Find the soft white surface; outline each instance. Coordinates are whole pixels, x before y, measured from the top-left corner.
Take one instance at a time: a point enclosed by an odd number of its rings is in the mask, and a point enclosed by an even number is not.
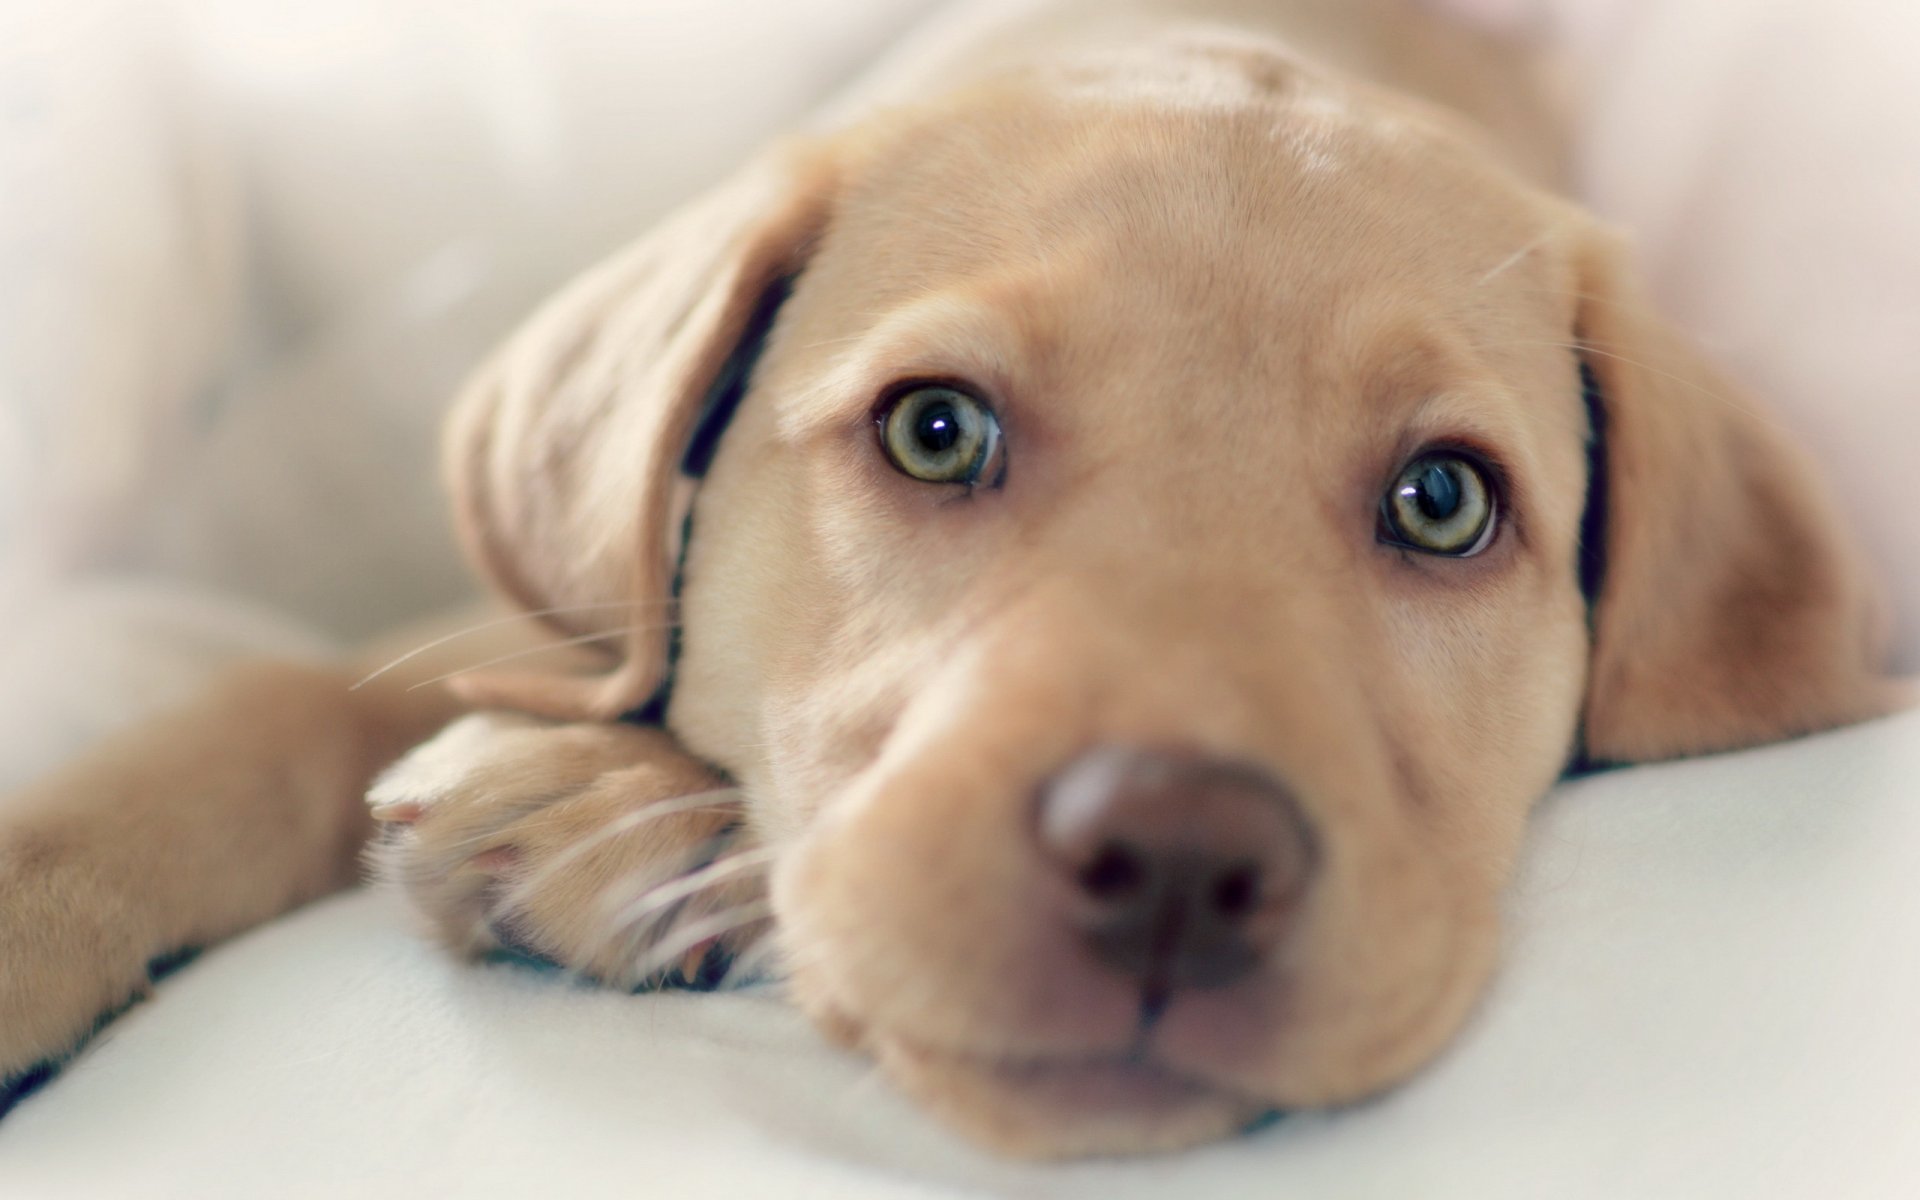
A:
[[[1291,1121],[1258,1137],[1169,1161],[1042,1172],[995,1166],[960,1149],[765,997],[623,997],[569,990],[547,975],[456,966],[415,938],[386,897],[348,896],[255,933],[187,970],[0,1126],[0,1196],[706,1194],[771,1196],[1287,1194],[1364,1197],[1903,1197],[1920,1194],[1920,901],[1920,714],[1730,759],[1621,773],[1566,788],[1546,805],[1515,907],[1510,968],[1462,1048],[1411,1088],[1359,1113]],[[144,0],[0,0],[0,787],[23,778],[242,653],[310,653],[463,591],[427,472],[435,412],[464,369],[537,294],[727,167],[931,0],[345,1],[303,9],[220,0],[185,3],[178,23]],[[1920,9],[1902,0],[1446,0],[1566,34],[1595,85],[1580,171],[1596,205],[1639,231],[1661,302],[1700,332],[1829,462],[1902,597],[1904,664],[1920,669],[1920,552],[1909,489],[1920,432],[1920,104]],[[196,586],[101,582],[99,573],[131,568]]]
[[[1252,1137],[1171,1159],[1039,1169],[987,1161],[930,1126],[855,1059],[826,1049],[773,995],[631,997],[568,987],[557,976],[516,967],[462,968],[411,935],[397,902],[380,892],[342,897],[220,949],[163,986],[55,1084],[0,1125],[0,1194],[11,1197],[504,1196],[1321,1196],[1487,1200],[1684,1200],[1912,1196],[1920,1176],[1920,913],[1912,880],[1920,849],[1920,712],[1789,746],[1607,776],[1564,787],[1544,804],[1526,873],[1515,890],[1509,969],[1466,1038],[1438,1067],[1390,1098],[1342,1115],[1293,1118]]]
[[[261,599],[347,636],[365,636],[465,597],[473,587],[446,528],[435,463],[439,413],[466,373],[542,297],[777,135],[936,0],[342,0],[303,6],[243,0],[0,0],[0,606],[65,572],[146,570]]]
[[[0,639],[0,762],[0,797],[81,751],[104,734],[192,694],[222,666],[257,658],[318,659],[339,654],[340,646],[294,620],[239,597],[150,581],[107,578],[16,593],[0,610],[7,632]]]
[[[1920,113],[1913,84],[1920,73],[1920,5],[1904,0],[1549,0],[1566,11],[1592,92],[1581,132],[1580,193],[1600,212],[1634,232],[1654,295],[1750,392],[1767,400],[1807,448],[1826,463],[1849,519],[1878,558],[1900,607],[1899,653],[1904,670],[1920,670],[1920,510],[1914,503],[1915,458],[1920,449]]]
[[[366,634],[461,595],[469,585],[444,529],[431,462],[437,414],[466,371],[541,295],[739,161],[940,0],[339,0],[301,7],[247,0],[0,0],[0,601],[50,572],[140,568],[248,594],[344,634]],[[1893,0],[1430,0],[1548,37],[1570,50],[1586,91],[1577,168],[1583,195],[1638,236],[1657,297],[1822,457],[1894,586],[1902,668],[1920,671],[1920,552],[1909,480],[1920,437],[1920,136],[1920,4]]]

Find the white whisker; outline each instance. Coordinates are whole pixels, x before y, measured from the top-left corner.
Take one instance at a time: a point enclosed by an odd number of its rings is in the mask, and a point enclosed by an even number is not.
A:
[[[356,690],[424,653],[470,635],[517,622],[575,613],[605,611],[638,607],[637,602],[608,602],[604,603],[556,607],[513,614],[470,626],[430,641],[388,662],[352,684],[349,690]]]
[[[697,870],[648,889],[638,898],[630,902],[612,915],[613,926],[622,929],[632,928],[648,917],[715,884],[770,864],[774,855],[769,848],[741,851],[719,859]]]
[[[1691,379],[1662,369],[1644,361],[1593,346],[1583,342],[1566,342],[1542,340],[1516,340],[1507,342],[1477,344],[1475,350],[1517,346],[1534,346],[1568,350],[1575,353],[1594,355],[1641,369],[1721,403],[1791,438],[1792,433],[1763,413],[1741,404],[1725,394]]]
[[[724,991],[746,986],[760,979],[773,979],[778,977],[777,966],[763,973],[761,969],[781,958],[781,947],[777,939],[769,937],[762,939],[735,955],[713,990]]]
[[[1530,254],[1558,234],[1563,226],[1556,224],[1547,228],[1496,265],[1478,280],[1476,286],[1484,286],[1522,261]]]
[[[581,838],[524,880],[518,882],[499,899],[498,908],[509,912],[546,882],[591,850],[610,839],[661,819],[703,810],[719,810],[737,806],[738,788],[720,788],[648,803],[643,807],[610,820],[590,834]]]
[[[411,685],[407,690],[412,691],[437,684],[461,675],[554,650],[608,640],[645,630],[672,628],[672,622],[654,625],[635,624],[604,631],[548,642],[502,655],[457,669]]]
[[[636,962],[631,976],[641,980],[649,979],[702,943],[723,938],[732,933],[768,918],[772,915],[771,905],[763,899],[726,909],[702,920],[691,922],[674,937],[658,943]]]

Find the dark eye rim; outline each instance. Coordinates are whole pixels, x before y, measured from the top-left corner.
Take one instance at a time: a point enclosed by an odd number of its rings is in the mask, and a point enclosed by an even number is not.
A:
[[[1504,473],[1496,461],[1476,447],[1456,442],[1444,441],[1426,444],[1400,460],[1380,490],[1376,513],[1376,539],[1381,545],[1431,558],[1453,560],[1476,558],[1489,550],[1500,540],[1507,522],[1507,491]],[[1398,535],[1392,508],[1393,491],[1400,479],[1415,466],[1431,458],[1455,459],[1463,462],[1479,476],[1487,492],[1489,510],[1485,525],[1468,548],[1456,551],[1442,550],[1422,545]]]
[[[997,489],[1005,483],[1007,467],[1006,429],[996,407],[988,397],[984,389],[968,380],[946,376],[917,376],[896,381],[883,389],[870,409],[870,419],[879,452],[894,472],[917,484],[939,487],[957,487],[971,490],[984,487]],[[982,474],[973,478],[958,478],[950,480],[929,480],[914,475],[897,461],[888,447],[885,422],[901,402],[915,393],[934,389],[950,391],[966,397],[981,408],[996,429],[995,445],[981,464]],[[985,477],[985,469],[998,466],[991,478]]]

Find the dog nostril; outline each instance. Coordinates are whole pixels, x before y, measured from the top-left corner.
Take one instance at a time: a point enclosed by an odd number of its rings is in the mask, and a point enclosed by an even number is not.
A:
[[[1261,873],[1256,865],[1248,863],[1234,866],[1215,882],[1210,899],[1213,910],[1217,915],[1229,921],[1244,920],[1258,907],[1261,899]]]
[[[1078,871],[1077,878],[1083,890],[1096,899],[1110,903],[1127,901],[1140,893],[1147,883],[1147,868],[1139,852],[1123,843],[1109,842],[1102,845],[1094,857]]]
[[[1089,751],[1047,782],[1037,797],[1036,834],[1040,847],[1078,900],[1063,913],[1099,961],[1153,988],[1228,986],[1254,972],[1290,932],[1312,880],[1317,854],[1307,817],[1290,789],[1254,766],[1122,746]]]

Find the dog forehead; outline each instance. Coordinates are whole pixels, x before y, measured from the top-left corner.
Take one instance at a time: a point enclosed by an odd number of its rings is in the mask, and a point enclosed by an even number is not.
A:
[[[1329,107],[1316,92],[1255,105],[1170,113],[1151,106],[1083,102],[1045,92],[1024,105],[998,95],[941,120],[924,118],[898,126],[855,169],[801,290],[829,300],[833,327],[811,330],[808,341],[853,345],[885,325],[915,326],[932,342],[945,315],[967,314],[960,327],[1005,329],[999,355],[1021,369],[1082,381],[1222,371],[1251,385],[1308,385],[1380,366],[1381,350],[1402,324],[1448,324],[1474,335],[1545,337],[1550,283],[1526,262],[1492,289],[1480,285],[1518,248],[1538,240],[1551,219],[1505,176],[1423,144],[1426,135]]]
[[[810,343],[868,348],[899,345],[903,361],[943,340],[994,345],[989,358],[1078,381],[1201,372],[1253,382],[1312,384],[1358,369],[1378,370],[1443,328],[1470,335],[1546,337],[1562,318],[1555,271],[1514,251],[1545,246],[1554,215],[1498,173],[1420,145],[1418,136],[1327,108],[1311,93],[1304,113],[1291,98],[1271,104],[1172,114],[1138,105],[1064,103],[1049,95],[1021,107],[999,96],[941,120],[924,118],[898,127],[870,151],[852,179],[805,280]]]
[[[1237,101],[1171,106],[1156,94],[1089,95],[1078,89],[1028,83],[985,90],[880,121],[858,141],[830,240],[884,249],[884,262],[864,264],[869,286],[919,292],[930,278],[1041,259],[1066,247],[1105,246],[1118,266],[1175,276],[1261,269],[1295,279],[1388,266],[1405,277],[1474,268],[1471,261],[1450,262],[1450,250],[1468,259],[1479,240],[1496,241],[1531,215],[1526,190],[1448,125],[1328,85],[1265,91],[1248,89]]]

